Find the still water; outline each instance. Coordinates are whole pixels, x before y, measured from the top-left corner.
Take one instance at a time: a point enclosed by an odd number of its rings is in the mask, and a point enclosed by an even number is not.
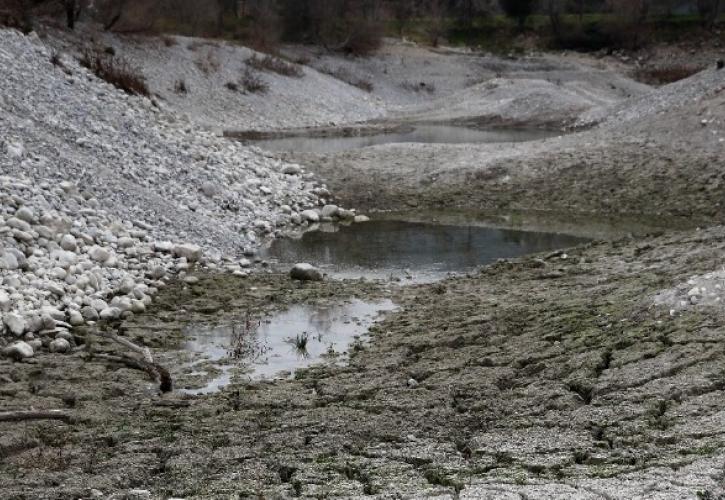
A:
[[[308,262],[319,267],[331,277],[340,278],[360,278],[383,279],[391,277],[418,282],[429,282],[445,278],[450,273],[466,272],[500,259],[570,247],[585,243],[587,239],[563,234],[512,230],[472,226],[454,226],[409,222],[380,220],[346,226],[323,226],[324,230],[305,232],[300,239],[276,239],[267,250],[265,257],[286,265],[301,262]]]
[[[199,375],[204,375],[208,362],[212,363],[217,374],[197,388],[181,389],[186,394],[204,394],[216,392],[230,383],[235,376],[241,379],[252,380],[291,376],[297,369],[323,362],[340,363],[345,361],[350,347],[355,341],[362,342],[370,326],[383,312],[395,310],[395,306],[392,301],[368,302],[354,299],[343,303],[320,305],[295,305],[284,311],[262,318],[241,317],[238,321],[212,327],[207,325],[190,325],[186,331],[187,340],[183,348],[194,354],[197,360],[191,367]]]
[[[561,132],[519,129],[496,129],[484,130],[459,126],[443,125],[420,125],[408,130],[372,135],[345,137],[309,137],[301,136],[280,138],[256,141],[253,144],[263,149],[276,152],[303,152],[324,153],[337,152],[383,144],[396,143],[446,143],[450,144],[520,142],[538,140],[560,135]]]

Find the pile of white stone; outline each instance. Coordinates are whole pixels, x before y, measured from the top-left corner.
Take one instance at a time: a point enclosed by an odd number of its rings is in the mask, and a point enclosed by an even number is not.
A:
[[[665,290],[656,295],[654,299],[655,303],[659,305],[664,305],[671,308],[670,313],[674,315],[681,311],[693,308],[704,307],[723,307],[725,304],[725,268],[720,270],[701,275],[693,276],[688,280],[671,289]]]
[[[355,219],[355,213],[328,204],[329,192],[299,165],[287,164],[193,126],[148,99],[128,96],[93,76],[73,60],[61,56],[61,65],[52,64],[51,51],[35,35],[25,36],[10,30],[0,30],[0,231],[0,346],[7,355],[24,359],[40,349],[69,353],[75,347],[71,328],[91,322],[116,319],[143,312],[152,301],[152,296],[172,279],[193,280],[189,270],[201,268],[247,274],[253,264],[248,258],[264,240],[292,228],[335,218]]]

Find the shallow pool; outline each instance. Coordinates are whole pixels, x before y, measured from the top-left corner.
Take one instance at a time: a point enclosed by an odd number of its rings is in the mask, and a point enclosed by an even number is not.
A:
[[[322,362],[345,363],[350,347],[356,342],[363,342],[368,329],[383,312],[394,310],[395,306],[392,301],[369,302],[354,299],[331,305],[295,305],[284,311],[263,317],[243,317],[235,321],[216,326],[202,325],[190,325],[186,330],[187,340],[183,347],[195,356],[196,360],[187,367],[191,369],[191,375],[205,381],[200,384],[192,383],[180,391],[189,394],[204,394],[216,392],[231,383],[234,377],[244,380],[255,380],[290,376],[298,369]],[[214,373],[208,381],[207,371],[211,366]]]
[[[429,282],[444,278],[451,273],[467,272],[500,259],[570,247],[589,241],[584,238],[562,234],[499,229],[487,227],[446,225],[383,220],[345,226],[341,225],[322,225],[322,230],[306,232],[299,239],[287,238],[275,240],[266,251],[265,257],[277,262],[281,266],[302,262],[308,262],[321,268],[332,277],[343,278],[400,279],[419,282]]]
[[[372,135],[323,137],[296,136],[254,141],[253,144],[263,149],[276,152],[303,152],[326,153],[357,149],[376,145],[392,143],[446,143],[451,144],[521,142],[537,140],[561,135],[561,132],[523,129],[478,129],[460,126],[444,125],[418,125],[409,129]]]

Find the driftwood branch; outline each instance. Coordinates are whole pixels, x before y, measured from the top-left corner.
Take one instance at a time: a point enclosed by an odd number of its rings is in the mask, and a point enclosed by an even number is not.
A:
[[[27,411],[22,411],[0,412],[0,422],[6,422],[11,421],[15,422],[19,421],[38,420],[62,420],[70,424],[74,419],[72,415],[62,410],[49,410],[41,411],[29,410]]]
[[[159,383],[161,392],[171,392],[173,388],[173,383],[170,375],[167,369],[156,363],[146,361],[134,358],[124,355],[115,355],[95,353],[91,357],[122,364],[129,368],[145,372],[155,381]]]
[[[120,344],[142,355],[144,359],[147,363],[154,364],[154,361],[150,351],[147,347],[142,347],[135,344],[129,340],[123,337],[121,337],[111,332],[106,331],[102,333],[102,337],[103,336]]]

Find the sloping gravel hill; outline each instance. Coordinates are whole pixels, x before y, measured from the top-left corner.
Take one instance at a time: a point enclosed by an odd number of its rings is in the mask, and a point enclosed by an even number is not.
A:
[[[166,278],[181,275],[195,262],[212,269],[222,268],[242,274],[251,262],[241,258],[243,250],[252,251],[263,238],[303,222],[299,212],[320,204],[326,191],[297,165],[285,164],[198,129],[153,104],[149,99],[129,96],[99,80],[69,58],[52,59],[50,50],[36,37],[0,29],[0,198],[3,202],[0,211],[0,334],[5,328],[11,335],[40,343],[33,335],[44,331],[56,334],[74,324],[141,311]]]

